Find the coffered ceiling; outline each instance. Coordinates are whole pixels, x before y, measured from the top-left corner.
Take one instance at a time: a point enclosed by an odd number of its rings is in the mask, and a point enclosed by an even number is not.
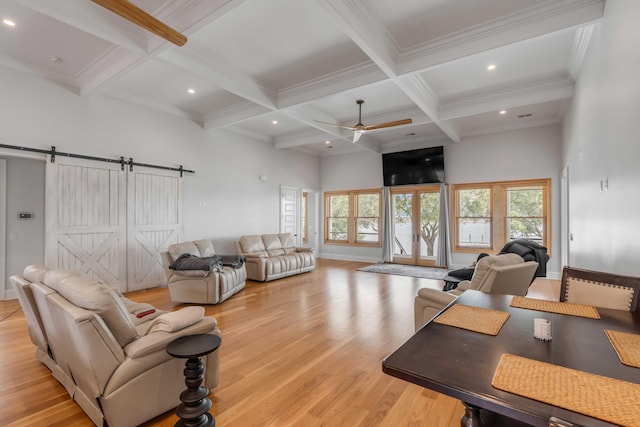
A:
[[[574,83],[594,27],[603,14],[604,0],[170,0],[133,0],[134,4],[186,35],[189,41],[180,48],[134,25],[89,0],[0,0],[0,18],[15,22],[15,26],[0,25],[0,64],[48,79],[84,97],[113,96],[195,121],[207,132],[222,129],[255,138],[278,149],[296,149],[320,156],[366,150],[385,152],[458,142],[467,136],[560,122],[574,89]],[[411,118],[412,124],[365,133],[357,143],[352,143],[352,131],[316,122],[321,121],[353,126],[358,122],[357,99],[364,99],[362,121],[365,125]]]

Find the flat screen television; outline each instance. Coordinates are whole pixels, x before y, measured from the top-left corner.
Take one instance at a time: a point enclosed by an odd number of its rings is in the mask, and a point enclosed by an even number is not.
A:
[[[445,183],[443,146],[391,153],[382,154],[384,186],[393,186],[435,183]]]

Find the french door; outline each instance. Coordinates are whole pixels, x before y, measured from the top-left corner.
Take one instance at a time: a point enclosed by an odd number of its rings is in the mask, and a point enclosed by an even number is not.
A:
[[[431,266],[435,265],[438,241],[440,203],[439,186],[421,186],[419,187],[397,187],[391,189],[393,223],[394,227],[393,259],[394,263]]]

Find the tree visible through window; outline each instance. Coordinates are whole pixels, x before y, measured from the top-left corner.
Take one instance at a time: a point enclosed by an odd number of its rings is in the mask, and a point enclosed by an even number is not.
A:
[[[457,219],[458,229],[458,245],[462,247],[491,247],[491,192],[489,188],[478,188],[476,189],[467,189],[459,191],[459,214]]]
[[[507,190],[507,239],[512,240],[522,238],[527,238],[542,243],[544,238],[543,193],[543,189],[541,186],[533,187],[512,188]]]
[[[510,240],[525,238],[536,241],[550,249],[550,191],[551,179],[516,181],[474,184],[459,184],[453,186],[454,213],[455,219],[453,223],[456,249],[462,251],[468,250],[478,252],[482,250],[498,251]]]
[[[325,243],[380,246],[380,228],[381,194],[380,190],[357,190],[342,192],[325,192]]]

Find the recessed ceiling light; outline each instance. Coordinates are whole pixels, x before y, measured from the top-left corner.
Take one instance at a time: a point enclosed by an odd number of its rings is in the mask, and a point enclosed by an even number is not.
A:
[[[195,94],[195,90],[191,88],[189,88],[188,91],[189,94]]]
[[[328,139],[326,142],[325,140],[325,144],[327,144],[327,145],[331,143]]]
[[[10,27],[14,27],[16,26],[15,22],[9,19],[3,19],[2,21],[5,25]]]
[[[491,64],[487,66],[487,70],[491,71],[496,69],[496,65],[495,64]]]
[[[277,120],[273,120],[272,123],[273,125],[277,125],[278,123],[278,121]]]
[[[499,114],[504,115],[508,112],[505,110],[501,110],[499,113]]]

